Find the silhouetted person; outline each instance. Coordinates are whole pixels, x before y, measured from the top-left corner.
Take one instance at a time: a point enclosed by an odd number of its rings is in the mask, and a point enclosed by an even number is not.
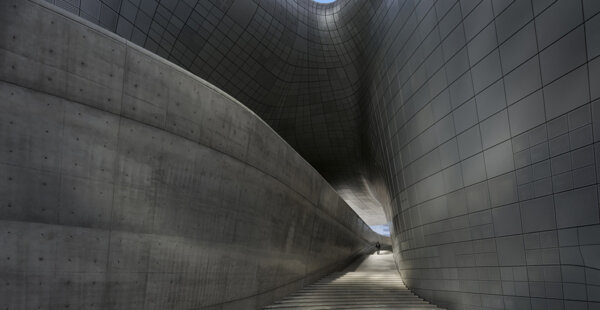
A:
[[[377,255],[381,254],[380,253],[380,250],[381,246],[379,242],[378,243],[377,241],[375,246],[377,250]]]

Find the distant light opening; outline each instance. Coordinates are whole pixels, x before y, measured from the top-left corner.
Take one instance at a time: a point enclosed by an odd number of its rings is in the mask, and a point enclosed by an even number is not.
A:
[[[388,236],[389,238],[390,234],[390,229],[389,225],[385,224],[386,225],[371,225],[370,228],[375,232],[381,235]]]

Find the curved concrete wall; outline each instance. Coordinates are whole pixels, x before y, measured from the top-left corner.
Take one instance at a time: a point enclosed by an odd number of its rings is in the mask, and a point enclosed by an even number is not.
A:
[[[361,123],[362,115],[361,99],[366,60],[363,56],[364,44],[372,36],[367,27],[373,13],[384,1],[339,0],[328,4],[318,3],[312,0],[145,0],[88,0],[80,1],[46,0],[145,48],[193,73],[228,93],[260,116],[327,180],[368,225],[379,225],[388,223],[380,204],[365,183],[365,179],[370,179],[376,174],[365,170],[364,131]]]
[[[355,25],[351,22],[358,13],[366,14],[377,1],[354,1],[342,0],[327,5],[310,0],[145,0],[88,0],[80,1],[46,0],[125,38],[179,65],[223,90],[257,113],[308,161],[323,174],[324,169],[343,162],[338,169],[347,170],[349,165],[356,165],[361,158],[360,129],[356,121],[360,116],[360,110],[356,109],[361,68],[360,51],[353,37],[363,24]],[[340,14],[342,10],[353,14]]]
[[[222,92],[189,73],[89,23],[33,1],[9,0],[0,2],[0,245],[2,256],[0,260],[0,305],[2,309],[249,309],[259,307],[340,266],[379,238],[343,201],[321,176],[256,115]]]
[[[374,15],[373,32],[378,34],[369,45],[369,56],[373,61],[370,76],[370,124],[374,149],[386,171],[387,183],[391,193],[396,261],[407,285],[433,303],[449,309],[600,309],[600,225],[598,194],[600,100],[600,1],[576,0],[541,1],[534,0],[416,1],[388,1]]]

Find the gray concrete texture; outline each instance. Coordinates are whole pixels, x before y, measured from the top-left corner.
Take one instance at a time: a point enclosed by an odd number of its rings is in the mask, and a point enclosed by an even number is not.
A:
[[[192,74],[88,22],[35,1],[0,0],[0,201],[0,309],[252,309],[266,304],[340,267],[380,239],[348,206],[321,176],[266,124],[242,104]]]
[[[327,180],[347,203],[370,225],[389,224],[390,214],[386,215],[380,204],[388,203],[388,198],[377,194],[383,181],[380,173],[371,169],[365,145],[366,137],[360,121],[364,115],[362,80],[366,69],[363,51],[371,37],[365,23],[384,1],[340,0],[331,4],[323,4],[310,0],[62,0],[45,0],[98,25],[188,70],[231,95],[261,117]]]
[[[293,310],[297,309],[308,310],[331,309],[350,309],[357,310],[361,309],[402,310],[445,310],[429,303],[413,293],[406,287],[397,271],[392,252],[384,250],[377,254],[375,253],[359,258],[343,271],[333,273],[274,304],[263,309],[282,309]]]
[[[600,0],[341,0],[323,6],[310,0],[199,0],[72,0],[48,0],[110,30],[180,65],[236,97],[268,122],[337,188],[364,207],[382,205],[393,230],[395,258],[407,286],[438,305],[450,309],[599,309],[600,211],[598,207],[600,103]],[[57,87],[47,80],[59,74],[48,67],[43,75],[31,75],[24,67],[20,77],[44,87]],[[138,105],[145,120],[163,124],[161,105]],[[97,87],[91,97],[100,105],[107,105],[107,91]],[[48,49],[25,49],[19,53],[26,55],[48,54]],[[64,64],[65,53],[46,59],[49,64]],[[39,142],[48,150],[56,147],[49,136]],[[61,91],[77,95],[79,90],[62,86]],[[382,211],[362,214],[381,217]],[[38,154],[31,161],[43,164]],[[331,162],[342,163],[342,167],[330,167]],[[55,30],[59,38],[67,32]]]

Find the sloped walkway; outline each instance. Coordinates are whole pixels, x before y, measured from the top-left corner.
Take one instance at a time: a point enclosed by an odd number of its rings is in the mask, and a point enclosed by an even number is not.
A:
[[[425,301],[414,294],[405,286],[394,264],[392,252],[382,250],[381,255],[374,254],[354,263],[344,271],[333,273],[317,282],[264,309],[305,309],[309,310],[324,309],[398,309],[409,310],[442,309]]]

